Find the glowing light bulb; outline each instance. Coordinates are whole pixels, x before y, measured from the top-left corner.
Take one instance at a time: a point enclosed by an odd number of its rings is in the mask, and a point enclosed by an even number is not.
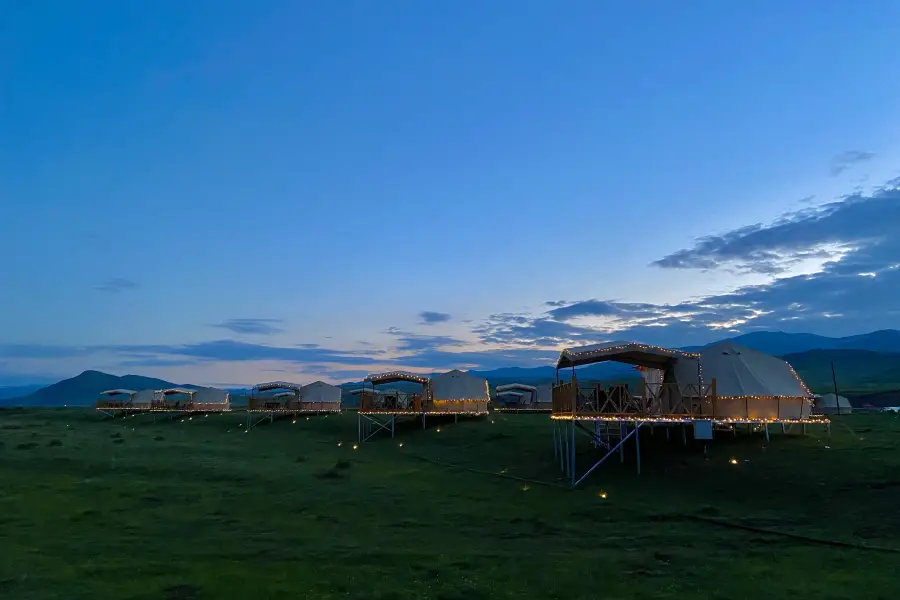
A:
[[[343,442],[338,442],[338,444],[337,444],[339,447],[342,446]]]
[[[403,447],[404,445],[403,441],[402,443],[401,441],[399,444],[399,447]]]
[[[738,464],[738,460],[736,458],[732,458],[728,461],[733,465],[737,465]]]
[[[358,449],[358,445],[356,444],[353,445],[353,450],[357,450]]]
[[[602,499],[606,499],[608,495],[605,491],[600,491],[599,493],[599,497]]]

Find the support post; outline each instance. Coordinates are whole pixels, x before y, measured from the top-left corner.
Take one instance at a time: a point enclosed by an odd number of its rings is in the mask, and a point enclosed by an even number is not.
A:
[[[685,446],[687,445],[686,434],[686,425],[682,424],[681,428],[683,444]]]
[[[625,439],[625,427],[623,423],[619,422],[619,436],[620,440]],[[625,460],[624,451],[624,444],[619,446],[620,460],[621,463],[624,464],[624,458]]]
[[[764,425],[765,429],[765,437],[767,442],[771,441],[770,440],[770,436],[769,432],[768,423],[767,423]]]
[[[634,434],[636,445],[637,474],[640,475],[641,471],[641,462],[640,439],[640,433],[636,423],[635,428]]]
[[[572,421],[571,430],[571,478],[573,486],[574,486],[576,479],[576,473],[575,468],[576,460],[576,442],[575,437],[576,433],[575,429],[575,420]]]

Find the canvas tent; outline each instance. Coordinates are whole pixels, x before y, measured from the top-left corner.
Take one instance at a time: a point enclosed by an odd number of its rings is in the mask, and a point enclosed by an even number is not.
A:
[[[335,412],[339,412],[341,408],[341,399],[342,391],[340,387],[328,384],[321,381],[317,381],[304,386],[299,389],[299,394],[302,410],[307,411]]]
[[[812,394],[788,363],[778,358],[728,342],[714,344],[697,353],[665,348],[633,342],[620,341],[562,350],[556,369],[607,361],[621,362],[639,367],[643,377],[642,394],[636,395],[622,385],[608,391],[598,390],[588,397],[575,389],[577,385],[562,384],[553,389],[554,412],[564,416],[574,412],[590,412],[623,414],[640,413],[646,416],[677,416],[747,421],[809,418]]]
[[[469,413],[474,414],[486,414],[490,396],[489,386],[487,380],[459,370],[453,370],[431,378],[430,387],[432,398],[432,404],[434,412]]]
[[[698,370],[697,360],[681,358],[676,361],[673,369],[675,380],[681,384],[702,382],[708,384],[714,383],[713,398],[714,408],[704,401],[704,412],[714,412],[716,417],[753,420],[778,419],[805,419],[809,417],[813,395],[788,362],[779,358],[725,341],[711,345],[700,352]]]
[[[832,393],[822,395],[817,395],[815,399],[814,408],[814,412],[818,414],[852,414],[853,408],[847,397],[842,396],[836,396]]]
[[[215,412],[230,411],[230,393],[220,389],[208,387],[197,390],[193,398],[193,410],[199,412]]]

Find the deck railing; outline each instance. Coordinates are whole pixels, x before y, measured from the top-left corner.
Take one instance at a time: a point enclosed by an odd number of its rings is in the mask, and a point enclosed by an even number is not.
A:
[[[577,417],[670,418],[715,418],[715,380],[708,384],[691,384],[681,385],[674,383],[641,384],[639,393],[633,393],[628,385],[615,385],[607,388],[600,384],[584,388],[579,387],[577,381],[571,381],[555,386],[552,391],[552,416],[573,418]]]

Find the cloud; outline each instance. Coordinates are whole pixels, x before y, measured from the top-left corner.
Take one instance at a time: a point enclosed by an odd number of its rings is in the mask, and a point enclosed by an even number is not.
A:
[[[132,291],[140,288],[139,284],[137,282],[124,278],[114,277],[108,279],[94,287],[98,290],[109,293],[119,293],[125,291]]]
[[[829,171],[832,177],[837,176],[857,164],[871,160],[875,157],[874,153],[856,150],[851,150],[842,153],[836,156],[831,161]]]
[[[409,352],[418,352],[442,348],[463,346],[465,342],[449,336],[436,336],[414,333],[401,330],[396,327],[390,327],[384,333],[393,336],[396,340],[395,350],[402,353]]]
[[[673,269],[736,269],[780,275],[766,284],[743,287],[731,292],[673,305],[661,305],[594,299],[572,302],[555,301],[544,303],[550,309],[540,315],[504,314],[492,316],[475,330],[485,342],[537,346],[557,344],[579,345],[615,339],[632,339],[669,346],[699,345],[752,330],[811,332],[838,336],[900,326],[900,241],[900,182],[895,181],[869,195],[855,194],[830,203],[785,215],[768,225],[755,225],[698,240],[693,247],[680,250],[653,263],[659,267]],[[820,268],[812,274],[790,275],[789,267],[812,257],[822,260]]]
[[[227,320],[211,326],[214,327],[228,330],[238,334],[259,335],[273,335],[285,331],[275,325],[283,323],[282,319],[262,318],[238,318]]]
[[[651,264],[659,267],[671,269],[717,269],[730,266],[746,271],[769,274],[784,273],[800,262],[811,258],[847,264],[857,261],[861,256],[872,251],[890,253],[891,249],[886,245],[900,222],[900,188],[887,186],[868,196],[854,194],[837,201],[785,215],[780,219],[768,225],[759,224],[739,229],[720,235],[701,238],[691,248],[679,250]]]
[[[419,316],[422,324],[430,325],[434,324],[447,322],[451,320],[451,314],[428,311],[419,312]]]

